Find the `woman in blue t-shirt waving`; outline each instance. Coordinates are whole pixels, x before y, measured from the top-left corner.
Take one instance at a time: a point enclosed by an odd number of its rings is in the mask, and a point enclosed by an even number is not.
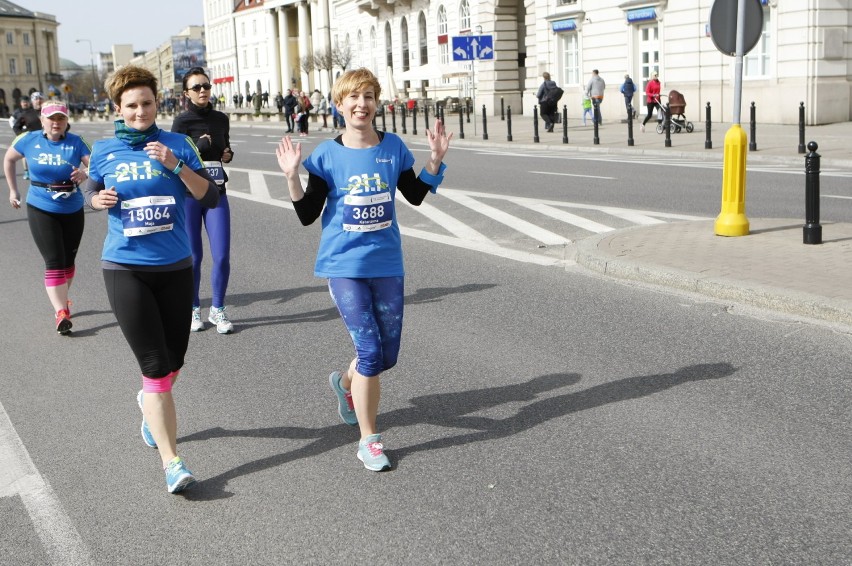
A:
[[[329,374],[330,385],[337,397],[338,413],[346,424],[359,426],[361,435],[357,456],[368,470],[380,471],[391,468],[376,423],[380,394],[379,375],[396,364],[400,345],[403,315],[404,275],[400,233],[394,207],[397,187],[412,205],[420,205],[427,193],[436,191],[446,167],[442,162],[452,136],[446,134],[441,120],[436,120],[433,130],[426,131],[431,153],[426,165],[418,176],[413,172],[414,157],[398,136],[374,130],[373,122],[381,89],[377,79],[367,68],[345,72],[334,85],[332,92],[334,106],[345,120],[345,131],[335,139],[321,143],[303,163],[309,174],[307,187],[303,190],[299,175],[302,148],[288,137],[282,139],[276,151],[278,162],[287,179],[290,196],[302,225],[309,225],[322,213],[322,231],[314,275],[327,279],[331,296],[354,343],[356,356],[344,371]]]

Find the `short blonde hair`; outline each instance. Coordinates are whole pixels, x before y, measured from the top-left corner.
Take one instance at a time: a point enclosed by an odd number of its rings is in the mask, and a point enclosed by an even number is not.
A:
[[[381,87],[379,82],[375,75],[368,69],[364,68],[361,68],[347,71],[336,81],[332,89],[332,100],[335,105],[340,104],[344,98],[353,92],[366,90],[372,88],[376,99],[378,102],[381,91]]]
[[[121,95],[127,90],[132,88],[148,86],[156,98],[158,90],[158,83],[156,77],[148,69],[141,67],[132,65],[128,65],[120,68],[111,76],[105,82],[105,88],[110,99],[115,105],[120,105]]]

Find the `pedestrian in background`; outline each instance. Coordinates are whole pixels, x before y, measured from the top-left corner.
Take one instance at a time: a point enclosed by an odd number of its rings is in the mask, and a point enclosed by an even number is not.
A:
[[[298,104],[298,100],[291,89],[287,89],[286,94],[283,99],[283,106],[284,112],[287,122],[287,128],[286,133],[293,133],[295,126],[295,109]]]
[[[381,392],[380,375],[396,364],[401,341],[404,295],[404,271],[399,227],[394,209],[397,190],[413,205],[420,205],[428,192],[436,192],[446,166],[442,163],[453,134],[446,135],[441,120],[436,120],[432,131],[426,131],[431,154],[418,178],[414,172],[415,157],[396,134],[375,130],[373,123],[381,90],[379,81],[371,71],[362,68],[345,72],[335,83],[332,91],[334,104],[345,118],[346,130],[334,139],[325,141],[313,150],[303,164],[309,175],[305,190],[299,176],[302,147],[285,135],[275,151],[279,165],[286,177],[290,196],[302,225],[309,225],[322,215],[322,231],[314,275],[327,279],[331,297],[338,309],[355,347],[356,355],[346,370],[332,372],[328,379],[336,397],[337,412],[344,423],[361,428],[357,456],[368,470],[379,471],[391,468],[376,422]]]
[[[593,107],[592,102],[587,93],[583,92],[582,104],[583,112],[583,126],[587,125],[586,117],[588,116],[594,123],[594,118]]]
[[[545,131],[550,132],[554,132],[554,125],[557,120],[556,114],[557,108],[557,104],[551,95],[558,87],[556,82],[551,80],[551,76],[547,71],[542,74],[543,80],[536,94],[539,103],[539,107],[541,116],[544,121]]]
[[[661,84],[658,78],[658,73],[655,71],[646,86],[645,92],[647,109],[647,114],[641,126],[641,131],[645,132],[645,126],[650,119],[654,116],[655,111],[661,110],[660,101]]]
[[[110,305],[122,332],[136,358],[142,374],[142,388],[137,395],[137,403],[143,412],[141,431],[145,445],[159,450],[169,493],[181,492],[196,481],[177,452],[177,418],[172,388],[183,365],[189,340],[193,277],[191,251],[185,226],[184,199],[195,198],[206,208],[214,208],[219,199],[219,189],[208,177],[195,145],[187,136],[162,130],[155,124],[157,80],[146,68],[125,64],[107,80],[106,89],[120,117],[115,123],[115,137],[95,142],[90,162],[90,177],[84,188],[86,202],[95,210],[108,210],[108,222],[102,257],[103,276]],[[115,353],[107,349],[104,355],[116,357]]]
[[[4,157],[4,170],[9,188],[9,200],[12,207],[18,210],[21,206],[20,193],[17,187],[16,162],[28,160],[31,180],[26,200],[28,222],[35,243],[44,260],[44,285],[55,314],[55,330],[62,335],[70,333],[72,328],[69,293],[76,272],[75,261],[84,230],[83,197],[76,186],[87,178],[86,169],[89,163],[90,147],[81,137],[68,132],[68,110],[66,104],[50,103],[41,108],[42,129],[23,133],[14,139]]]
[[[628,119],[633,119],[633,110],[632,101],[636,88],[635,84],[629,75],[625,73],[624,80],[620,88],[620,91],[624,97],[626,110],[627,110]]]
[[[591,99],[594,111],[594,119],[598,124],[602,124],[602,116],[600,110],[600,106],[604,98],[605,84],[604,79],[599,76],[599,71],[595,68],[592,72],[592,76],[587,85],[586,91],[590,99]]]
[[[211,107],[210,82],[205,70],[200,67],[193,67],[183,77],[183,90],[188,99],[187,110],[176,117],[171,128],[172,132],[184,134],[190,137],[198,149],[208,175],[218,187],[219,193],[218,205],[214,208],[205,208],[195,199],[185,199],[186,227],[192,252],[193,272],[193,307],[190,329],[195,332],[204,330],[204,323],[201,316],[200,286],[203,255],[202,224],[206,231],[212,260],[210,280],[212,295],[210,308],[206,318],[214,326],[219,334],[229,334],[233,332],[233,324],[226,313],[225,299],[230,273],[231,220],[229,202],[226,193],[226,183],[228,178],[223,165],[231,162],[233,156],[229,136],[229,120],[227,116]]]

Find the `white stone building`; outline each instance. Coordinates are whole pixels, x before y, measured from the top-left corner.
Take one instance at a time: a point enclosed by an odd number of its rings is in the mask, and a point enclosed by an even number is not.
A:
[[[515,113],[530,113],[544,70],[567,92],[561,102],[575,118],[581,111],[581,92],[594,68],[608,82],[603,115],[624,111],[623,99],[618,90],[627,73],[642,87],[652,72],[659,71],[664,93],[677,89],[686,97],[688,119],[702,121],[709,101],[714,121],[732,121],[735,59],[719,53],[709,34],[709,16],[713,0],[384,0],[241,0],[235,9],[231,0],[205,0],[205,23],[208,41],[208,62],[215,80],[233,76],[234,88],[256,90],[258,81],[272,95],[289,87],[327,92],[330,82],[342,69],[306,72],[299,65],[304,55],[349,45],[353,54],[350,66],[370,67],[383,83],[383,97],[443,99],[448,96],[474,97],[477,113],[484,105],[489,115],[500,114],[501,102]],[[852,12],[851,0],[747,0],[761,3],[764,19],[762,34],[743,64],[742,122],[748,119],[748,107],[753,100],[761,123],[797,123],[800,102],[804,103],[807,124],[821,124],[852,119],[852,39],[849,34]],[[493,60],[453,62],[453,39],[465,35],[490,36],[493,41]],[[634,104],[643,102],[637,93]]]

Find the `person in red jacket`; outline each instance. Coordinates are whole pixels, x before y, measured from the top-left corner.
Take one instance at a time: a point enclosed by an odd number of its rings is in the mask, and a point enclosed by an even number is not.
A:
[[[651,79],[647,84],[645,92],[646,96],[647,114],[640,129],[644,132],[645,130],[645,125],[654,115],[655,110],[660,109],[660,95],[661,85],[658,77],[658,73],[654,72]]]

